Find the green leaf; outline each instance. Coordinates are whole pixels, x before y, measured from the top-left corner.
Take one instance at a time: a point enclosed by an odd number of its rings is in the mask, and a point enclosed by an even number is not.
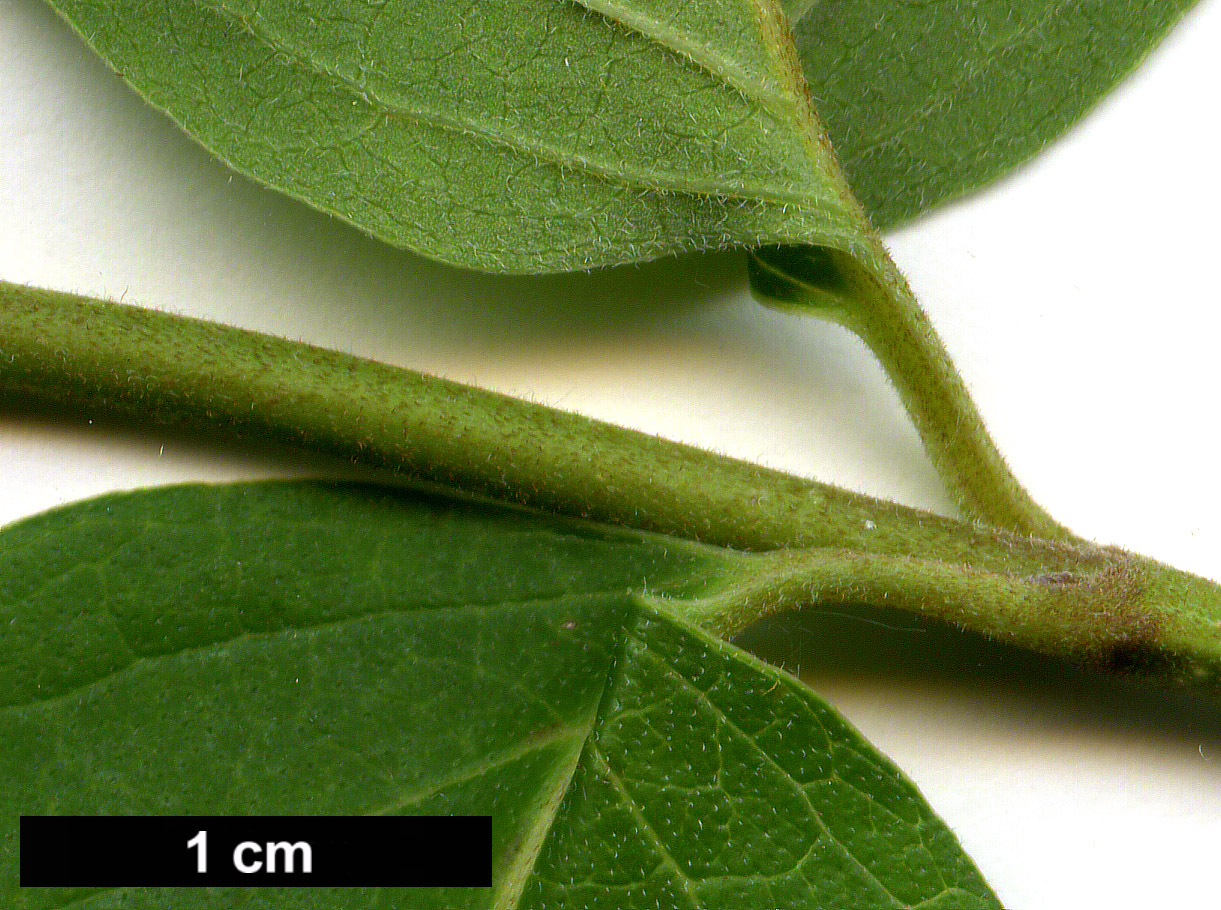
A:
[[[1196,0],[1082,0],[1058,4],[1047,0],[966,0],[936,3],[884,0],[785,0],[805,73],[820,116],[830,134],[854,192],[879,226],[889,226],[982,186],[1028,160],[1077,121],[1142,61]]]
[[[842,245],[858,236],[860,217],[808,102],[785,17],[771,0],[707,0],[695,6],[666,0],[488,0],[467,4],[354,0],[182,0],[153,4],[135,0],[55,0],[54,5],[139,91],[229,165],[398,245],[459,265],[506,272],[556,271],[651,258],[684,250],[801,241]]]
[[[949,833],[900,773],[800,683],[694,628],[677,614],[686,598],[704,595],[744,557],[696,544],[467,501],[371,487],[281,483],[182,487],[110,496],[23,521],[0,535],[0,862],[0,892],[14,908],[209,908],[636,907],[997,907],[997,902]],[[19,814],[93,814],[492,814],[495,887],[491,890],[18,890],[16,824]]]

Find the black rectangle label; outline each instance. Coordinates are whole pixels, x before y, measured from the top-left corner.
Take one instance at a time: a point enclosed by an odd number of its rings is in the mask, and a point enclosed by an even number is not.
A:
[[[491,887],[492,826],[490,817],[381,816],[22,816],[20,820],[20,884],[24,887],[380,886],[387,887]]]

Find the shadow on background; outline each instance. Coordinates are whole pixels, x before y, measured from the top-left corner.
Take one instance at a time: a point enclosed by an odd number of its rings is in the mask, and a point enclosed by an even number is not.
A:
[[[389,246],[357,232],[354,246],[373,246],[365,252],[375,288],[401,288],[394,304],[405,318],[455,333],[526,342],[532,347],[541,341],[584,340],[603,336],[638,335],[714,304],[728,295],[741,293],[746,287],[744,254],[739,251],[692,253],[649,262],[560,274],[532,276],[486,274],[446,265]],[[318,217],[307,210],[302,216]]]

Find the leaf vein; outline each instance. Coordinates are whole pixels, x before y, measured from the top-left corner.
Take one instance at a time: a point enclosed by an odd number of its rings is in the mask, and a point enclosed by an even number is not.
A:
[[[528,738],[511,748],[458,769],[441,779],[403,793],[393,803],[361,813],[367,816],[378,816],[385,815],[404,809],[429,797],[448,787],[460,785],[556,743],[579,738],[583,742],[588,735],[594,721],[593,716],[576,728],[562,727],[543,735]]]
[[[692,40],[681,32],[629,5],[608,0],[569,0],[575,4],[601,15],[646,38],[674,53],[697,64],[711,75],[733,87],[746,97],[757,102],[775,112],[790,116],[795,106],[794,100],[777,87],[769,85],[732,59],[704,44]]]
[[[696,686],[667,661],[646,647],[644,651],[648,658],[656,663],[662,671],[670,675],[708,707],[721,722],[760,756],[785,780],[791,784],[793,792],[799,796],[808,808],[810,816],[829,840],[838,846],[847,858],[897,904],[901,903],[872,870],[865,866],[833,833],[805,791],[805,785],[794,778],[765,751],[712,701],[705,692]]]
[[[459,117],[421,106],[386,101],[360,82],[310,57],[307,53],[269,32],[238,12],[220,4],[197,0],[199,6],[239,23],[252,38],[273,54],[279,54],[294,61],[300,69],[326,79],[381,114],[423,124],[445,132],[459,134],[510,150],[527,160],[541,161],[560,169],[580,172],[608,183],[659,194],[676,194],[708,197],[730,201],[756,201],[780,206],[789,205],[813,211],[832,201],[813,198],[808,193],[784,187],[749,183],[723,173],[713,178],[666,172],[659,169],[629,168],[624,163],[602,159],[504,129],[471,117]]]
[[[590,745],[589,754],[597,769],[618,793],[641,830],[654,844],[664,864],[669,867],[678,878],[691,903],[692,910],[699,910],[701,902],[695,890],[695,882],[684,873],[660,836],[647,820],[640,806],[631,795],[622,781],[595,745]]]
[[[512,606],[544,605],[576,597],[595,597],[624,593],[620,590],[583,592],[579,595],[563,594],[552,597],[503,600],[480,604],[462,603],[422,608],[407,605],[398,609],[393,608],[344,617],[333,621],[297,626],[287,626],[269,631],[245,632],[197,646],[146,655],[138,655],[129,663],[57,694],[40,697],[0,706],[0,713],[49,704],[65,700],[117,677],[141,665],[156,660],[193,654],[200,654],[254,639],[270,639],[278,636],[312,632],[414,612],[436,614],[473,609],[489,610]]]

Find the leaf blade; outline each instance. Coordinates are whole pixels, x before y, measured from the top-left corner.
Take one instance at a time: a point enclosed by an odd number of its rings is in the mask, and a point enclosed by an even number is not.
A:
[[[983,187],[1031,159],[1083,117],[1138,66],[1197,0],[1122,0],[1118,2],[1048,3],[1037,0],[978,0],[956,4],[845,3],[840,0],[786,0],[805,75],[853,190],[877,225],[887,227],[907,221],[932,208]]]
[[[802,240],[845,244],[859,231],[856,212],[808,108],[781,14],[771,3],[719,0],[696,11],[665,0],[635,3],[491,2],[458,9],[446,4],[179,2],[163,5],[60,0],[56,8],[144,95],[229,165],[391,242],[458,265],[508,272],[554,271],[645,259],[685,250]]]
[[[823,780],[836,744],[868,752],[870,807],[899,806],[891,828],[915,821],[949,840],[928,862],[950,871],[987,898],[987,888],[909,783],[798,683],[689,626],[669,609],[739,558],[697,545],[512,510],[354,487],[284,483],[178,488],[109,497],[19,524],[0,536],[5,629],[33,621],[14,607],[24,598],[42,601],[48,643],[54,644],[65,598],[26,577],[40,554],[54,580],[76,544],[143,534],[129,561],[93,574],[93,589],[74,588],[79,611],[103,613],[122,628],[138,661],[77,685],[31,696],[12,666],[22,652],[0,649],[8,706],[0,709],[0,767],[9,786],[0,800],[0,890],[25,908],[250,906],[240,892],[137,890],[92,893],[16,889],[14,838],[18,814],[332,814],[422,812],[495,815],[497,890],[487,892],[260,891],[257,899],[291,907],[628,906],[684,896],[697,907],[765,905],[781,892],[807,907],[815,894],[809,869],[786,878],[781,866],[810,841],[801,859],[821,875],[826,853],[852,867],[855,854],[794,788],[799,774]],[[214,580],[189,599],[208,604],[206,627],[169,583],[123,584],[141,566],[145,575]],[[323,545],[311,546],[311,537],[334,525],[330,540],[364,528],[364,536],[336,560],[350,571],[331,582]],[[821,884],[844,906],[883,906],[858,870],[851,882],[831,877]],[[318,590],[291,581],[286,566],[308,578],[322,558]],[[593,811],[588,799],[615,781],[606,813]],[[174,523],[197,530],[194,549],[164,529]],[[788,855],[760,835],[770,826],[787,833]],[[941,871],[933,884],[914,882],[929,898],[948,892]],[[677,807],[659,788],[696,797]],[[569,568],[568,591],[555,595],[554,583]],[[339,595],[365,607],[354,611],[332,601]]]

